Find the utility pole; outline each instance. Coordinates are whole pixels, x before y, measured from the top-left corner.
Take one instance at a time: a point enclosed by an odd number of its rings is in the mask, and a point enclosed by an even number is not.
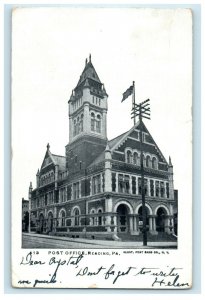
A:
[[[143,136],[142,127],[143,125],[142,118],[145,118],[150,119],[150,109],[149,105],[150,105],[149,101],[151,100],[147,99],[139,104],[134,104],[133,108],[132,109],[131,115],[134,115],[130,118],[134,118],[134,121],[136,116],[139,116],[139,126],[140,132],[139,130],[140,140],[140,157],[141,177],[141,183],[142,203],[142,207],[143,227],[142,232],[143,234],[143,245],[146,246],[147,244],[147,234],[146,225],[147,215],[145,203],[145,193],[144,178],[144,174],[143,155]]]

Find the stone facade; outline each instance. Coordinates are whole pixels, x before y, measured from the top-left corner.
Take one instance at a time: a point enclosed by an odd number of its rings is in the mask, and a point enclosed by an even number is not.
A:
[[[49,144],[41,167],[36,176],[36,188],[29,187],[30,211],[32,223],[30,230],[40,233],[78,237],[103,238],[112,238],[116,239],[120,236],[140,236],[142,229],[142,212],[140,160],[139,122],[127,132],[109,141],[107,139],[107,103],[108,95],[95,70],[90,57],[85,66],[78,83],[72,93],[68,102],[69,114],[69,142],[65,148],[65,157],[57,155],[51,153]],[[145,182],[145,190],[147,217],[147,229],[151,235],[158,235],[159,231],[168,234],[174,233],[174,216],[173,207],[175,203],[174,197],[173,170],[171,159],[167,162],[145,125],[142,122],[143,142],[143,158]]]

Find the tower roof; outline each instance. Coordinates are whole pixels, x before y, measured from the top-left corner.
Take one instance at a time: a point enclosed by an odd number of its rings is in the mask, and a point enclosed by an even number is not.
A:
[[[105,96],[108,96],[104,85],[100,80],[98,75],[92,63],[91,58],[91,54],[88,61],[87,57],[85,61],[85,66],[77,84],[72,93],[68,102],[73,102],[78,99],[82,96],[82,92],[84,88],[88,88],[90,89],[92,94],[102,98]]]
[[[89,57],[89,60],[86,59],[85,65],[84,69],[82,73],[75,89],[75,90],[79,88],[78,87],[84,86],[85,81],[88,80],[87,82],[92,85],[92,81],[97,83],[101,86],[102,84],[96,71],[92,63],[91,58],[91,54]]]

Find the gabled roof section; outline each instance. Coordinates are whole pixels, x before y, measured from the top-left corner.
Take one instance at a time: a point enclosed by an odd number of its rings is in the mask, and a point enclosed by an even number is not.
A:
[[[126,141],[127,138],[132,131],[139,126],[139,120],[135,126],[134,126],[128,131],[123,134],[112,140],[111,141],[110,149],[111,151],[112,152],[118,148],[122,143]]]
[[[89,60],[88,62],[86,58],[86,64],[82,73],[79,80],[77,85],[75,89],[76,89],[80,86],[81,86],[84,81],[86,81],[86,79],[90,79],[95,81],[101,84],[102,84],[96,71],[91,61],[91,55],[89,56]]]
[[[133,132],[137,129],[139,130],[139,120],[130,130],[124,133],[109,141],[108,142],[109,147],[111,152],[111,154],[121,146],[128,138],[131,134]],[[143,122],[142,123],[142,128],[143,132],[147,133],[151,138],[153,142],[154,143],[152,143],[155,148],[164,161],[167,163],[167,162],[161,151],[154,140]],[[105,160],[105,150],[88,166],[90,167],[101,162]]]
[[[121,135],[114,139],[109,142],[111,152],[112,153],[125,142],[131,133],[136,129],[140,130],[140,122],[138,121],[130,130]],[[166,163],[168,163],[167,162],[164,156],[154,140],[152,136],[143,122],[142,123],[142,131],[148,134],[151,138],[153,142],[153,144],[159,154]]]
[[[108,142],[110,149],[112,149],[122,138],[123,140],[123,138],[128,132],[128,131],[124,133],[109,141]]]
[[[54,164],[52,165],[57,165],[59,166],[59,170],[65,170],[66,166],[66,158],[63,156],[56,155],[51,153],[50,150],[50,146],[51,145],[47,144],[47,150],[44,157],[43,162],[41,166],[41,169],[47,166],[47,165]]]

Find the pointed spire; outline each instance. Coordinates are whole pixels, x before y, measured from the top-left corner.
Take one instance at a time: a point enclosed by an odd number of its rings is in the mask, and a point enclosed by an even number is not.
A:
[[[111,152],[110,149],[109,144],[107,143],[105,151],[107,152]]]
[[[87,59],[86,57],[85,64],[86,66],[87,64]]]
[[[39,170],[39,168],[36,175],[39,176],[39,172],[40,174]]]
[[[91,54],[89,54],[89,62],[91,62]]]
[[[51,150],[50,149],[50,144],[48,142],[47,147],[47,151]]]
[[[173,166],[171,161],[171,157],[169,155],[169,166]]]
[[[30,189],[34,188],[32,186],[32,182],[30,182],[29,189]]]
[[[110,148],[108,143],[107,143],[105,151],[105,159],[110,159],[108,160],[112,159],[111,152]]]

